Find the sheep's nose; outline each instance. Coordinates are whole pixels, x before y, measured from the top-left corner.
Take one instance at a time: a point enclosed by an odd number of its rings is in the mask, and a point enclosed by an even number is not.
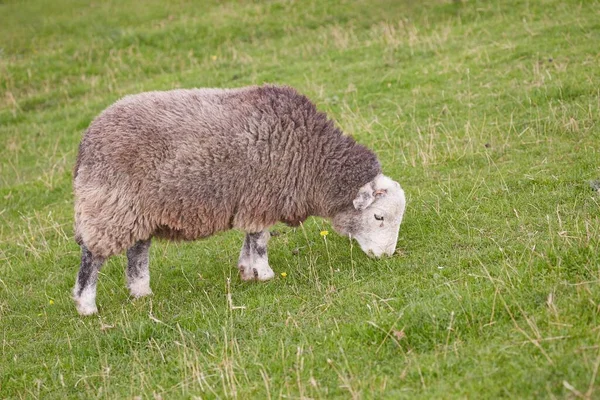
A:
[[[389,257],[393,255],[395,251],[395,246],[394,248],[390,248],[384,249],[380,248],[374,249],[363,249],[367,255],[368,256],[372,258],[378,258]]]
[[[391,256],[394,253],[387,252],[389,251],[376,252],[372,250],[370,250],[366,253],[369,257],[378,258],[382,258]]]
[[[395,251],[395,247],[393,248],[389,248],[385,250],[384,251],[380,256],[381,257],[390,257],[394,255]]]

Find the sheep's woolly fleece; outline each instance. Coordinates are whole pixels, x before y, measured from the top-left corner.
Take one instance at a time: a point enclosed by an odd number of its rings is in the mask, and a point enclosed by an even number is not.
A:
[[[249,232],[259,232],[280,220],[295,226],[311,215],[330,217],[349,207],[360,188],[381,173],[380,163],[372,152],[344,134],[303,95],[288,87],[263,86],[237,89],[202,89],[149,92],[126,97],[105,110],[88,128],[81,143],[74,173],[76,239],[95,255],[105,257],[122,252],[136,243],[154,236],[172,239],[192,240],[208,236],[218,231],[236,228]]]

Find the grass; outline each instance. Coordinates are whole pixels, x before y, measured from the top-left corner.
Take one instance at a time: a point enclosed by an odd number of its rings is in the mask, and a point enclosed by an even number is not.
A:
[[[168,2],[0,1],[0,398],[414,398],[599,398],[600,349],[600,196],[589,184],[600,178],[600,52],[600,3],[596,1],[376,1]],[[70,296],[80,255],[73,238],[71,171],[82,132],[99,112],[126,93],[181,87],[235,87],[265,82],[293,85],[310,97],[348,133],[377,152],[386,173],[401,182],[410,198],[395,258],[374,261],[334,232],[324,238],[318,232],[331,229],[328,222],[312,218],[299,230],[277,225],[280,234],[270,241],[270,262],[278,277],[265,284],[242,283],[235,268],[243,234],[232,231],[195,243],[154,242],[151,252],[153,297],[132,302],[124,285],[124,257],[115,257],[103,268],[98,289],[99,317],[79,318]]]

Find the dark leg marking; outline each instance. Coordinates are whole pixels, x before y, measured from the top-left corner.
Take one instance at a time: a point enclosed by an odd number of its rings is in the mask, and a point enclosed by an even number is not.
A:
[[[128,280],[135,280],[139,278],[148,270],[149,260],[149,248],[152,240],[146,240],[144,241],[139,241],[133,246],[127,250],[128,263],[126,272]]]
[[[151,243],[151,239],[136,242],[132,247],[127,250],[128,263],[126,273],[128,286],[133,296],[140,297],[151,293],[149,286],[149,250]]]
[[[248,245],[250,253],[258,255],[259,257],[263,257],[266,253],[266,245],[262,244],[260,240],[265,235],[271,235],[265,231],[263,232],[253,233],[247,234],[246,239],[247,239],[244,244],[245,246]]]
[[[82,315],[88,315],[96,313],[97,309],[95,300],[96,296],[96,288],[99,271],[105,260],[103,257],[94,256],[85,245],[81,245],[82,252],[81,263],[73,293],[74,300],[75,300],[78,312]]]
[[[81,262],[77,280],[77,286],[75,294],[77,297],[81,296],[84,289],[96,285],[99,271],[104,262],[104,258],[94,256],[85,245],[81,245],[82,253]]]

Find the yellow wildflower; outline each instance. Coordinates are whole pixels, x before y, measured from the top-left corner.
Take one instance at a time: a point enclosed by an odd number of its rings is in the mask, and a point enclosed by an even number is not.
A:
[[[322,230],[320,233],[320,234],[322,237],[326,237],[329,233],[330,232],[326,230]]]
[[[53,305],[54,304],[54,300],[50,299],[49,302],[50,305]]]
[[[212,61],[216,61],[217,60],[217,56],[216,55],[212,55],[211,57]]]
[[[282,272],[281,275],[281,276],[285,278],[287,275],[287,273],[286,272]]]

